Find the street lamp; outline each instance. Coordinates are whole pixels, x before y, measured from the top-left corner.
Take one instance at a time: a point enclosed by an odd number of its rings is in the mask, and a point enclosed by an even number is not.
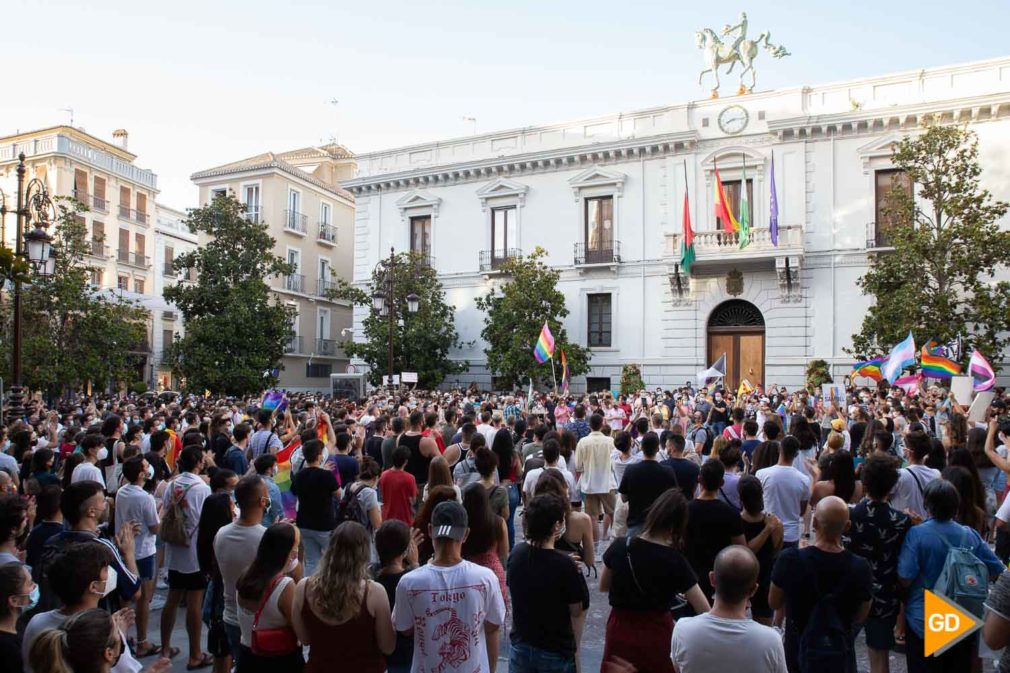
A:
[[[395,278],[396,262],[395,250],[391,246],[389,259],[379,263],[381,267],[384,264],[378,286],[372,298],[372,305],[377,314],[383,317],[388,317],[387,347],[388,345],[387,368],[390,384],[392,384],[393,370],[393,334],[396,324]],[[415,313],[419,310],[420,297],[412,291],[405,297],[407,313]]]
[[[55,261],[51,256],[52,237],[46,231],[56,218],[56,209],[50,198],[44,182],[37,178],[25,180],[27,172],[24,153],[19,153],[16,171],[17,179],[16,210],[15,257],[28,260],[35,275],[42,277],[51,276],[55,269]],[[13,276],[12,383],[8,395],[6,425],[24,416],[24,391],[22,383],[22,281],[19,273]],[[0,190],[0,229],[8,212],[5,194]],[[28,228],[33,221],[36,225],[30,232]]]

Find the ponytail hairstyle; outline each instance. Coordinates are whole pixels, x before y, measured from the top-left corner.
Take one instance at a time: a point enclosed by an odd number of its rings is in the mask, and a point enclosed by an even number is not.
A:
[[[60,627],[44,631],[36,638],[31,647],[28,660],[32,670],[50,673],[100,673],[107,660],[106,655],[107,650],[117,651],[117,642],[121,651],[122,643],[120,634],[114,629],[112,617],[107,611],[95,608],[86,610],[71,617]]]

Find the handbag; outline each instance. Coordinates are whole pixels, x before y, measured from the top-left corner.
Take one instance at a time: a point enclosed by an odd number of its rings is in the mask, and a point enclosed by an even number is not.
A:
[[[296,635],[290,626],[267,628],[259,628],[259,622],[261,615],[277,584],[283,576],[279,574],[270,585],[268,589],[264,594],[254,618],[252,629],[251,648],[254,654],[262,656],[278,656],[288,654],[298,649],[299,645]]]

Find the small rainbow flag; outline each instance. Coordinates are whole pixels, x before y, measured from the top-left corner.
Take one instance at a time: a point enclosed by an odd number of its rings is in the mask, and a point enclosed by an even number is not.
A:
[[[275,390],[270,390],[265,393],[263,399],[262,408],[272,411],[277,410],[285,396],[283,392]]]
[[[562,348],[561,353],[561,366],[562,370],[561,383],[561,390],[563,393],[567,393],[569,386],[569,373],[564,350]]]
[[[984,357],[975,349],[971,356],[969,364],[969,372],[973,379],[973,387],[976,392],[988,391],[995,386],[996,378],[994,370]]]
[[[878,357],[866,361],[857,363],[853,366],[852,375],[869,378],[879,383],[882,377],[881,372],[881,368],[886,358],[882,357]]]
[[[948,359],[932,352],[926,347],[922,347],[920,362],[922,376],[937,379],[947,379],[960,374],[960,366]]]
[[[543,364],[553,357],[555,343],[554,338],[550,330],[546,320],[542,329],[534,349],[534,356],[538,363]]]
[[[301,444],[300,439],[296,437],[296,439],[276,453],[278,471],[274,479],[281,492],[284,517],[293,520],[296,516],[296,497],[291,491],[291,457],[293,453]]]

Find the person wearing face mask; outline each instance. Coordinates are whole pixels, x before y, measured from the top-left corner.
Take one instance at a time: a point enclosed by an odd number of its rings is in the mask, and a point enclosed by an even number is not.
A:
[[[136,654],[142,658],[156,653],[159,649],[147,640],[147,631],[151,600],[153,596],[156,565],[156,537],[160,528],[160,521],[154,497],[144,489],[145,483],[151,478],[152,468],[142,456],[135,456],[126,460],[121,469],[125,483],[116,493],[115,517],[117,530],[133,526],[135,534],[134,542],[136,563],[141,580],[141,594],[137,603],[136,614],[137,643]]]
[[[21,673],[23,669],[21,646],[21,639],[17,631],[17,622],[20,615],[34,607],[38,600],[39,588],[33,581],[27,568],[19,563],[8,563],[0,566],[0,673]]]
[[[132,655],[127,647],[125,632],[133,618],[133,610],[127,607],[112,614],[103,609],[98,609],[102,600],[116,590],[116,571],[110,563],[111,558],[106,550],[98,545],[85,543],[70,545],[54,559],[51,565],[52,587],[63,607],[36,614],[29,622],[22,638],[22,656],[27,663],[25,673],[72,670],[76,673],[98,670],[114,673],[136,673],[141,670],[141,664]],[[73,669],[57,667],[60,660],[53,655],[45,656],[44,652],[50,649],[49,639],[53,633],[60,634],[60,630],[68,630],[75,617],[93,612],[103,614],[107,620],[105,630],[111,653],[104,668],[96,668],[86,665],[84,659],[91,649],[68,639],[70,647],[60,652],[64,665],[69,664]]]
[[[119,486],[118,481],[114,478],[117,464],[122,462],[122,457],[125,444],[122,439],[124,424],[122,418],[114,414],[107,417],[101,425],[101,434],[104,439],[104,445],[105,451],[98,464],[105,476],[106,489],[110,495],[115,493]]]
[[[292,627],[292,608],[296,585],[300,578],[298,553],[300,536],[297,528],[289,523],[282,521],[269,527],[263,535],[251,564],[239,578],[236,587],[237,611],[241,632],[241,650],[236,673],[267,673],[278,671],[297,673],[303,669],[304,661],[301,647]],[[256,629],[285,633],[287,646],[266,653],[253,638],[254,624]]]
[[[233,659],[239,661],[242,637],[236,600],[236,587],[239,577],[246,571],[255,555],[266,530],[262,523],[264,513],[271,505],[267,484],[257,475],[248,475],[240,480],[235,492],[237,505],[241,516],[234,522],[224,526],[215,535],[213,545],[214,553],[222,581],[224,601],[223,621]]]
[[[213,673],[227,673],[232,669],[233,657],[223,619],[224,613],[223,581],[213,546],[215,536],[223,527],[232,523],[235,518],[235,505],[232,493],[213,493],[205,502],[201,514],[196,543],[200,569],[209,579],[206,597],[203,606],[202,618],[207,627],[207,650],[213,658]],[[190,665],[188,669],[203,667]]]
[[[98,434],[87,434],[82,440],[80,446],[84,460],[74,468],[71,479],[71,484],[86,481],[97,482],[105,489],[105,481],[103,472],[98,466],[107,460],[108,454],[102,435]]]
[[[274,480],[277,470],[277,459],[275,455],[269,454],[263,454],[256,458],[253,463],[254,470],[267,486],[270,504],[264,512],[262,524],[268,526],[284,518],[284,514],[281,491]]]
[[[60,508],[69,530],[57,534],[47,541],[43,549],[41,563],[33,569],[33,578],[41,587],[40,609],[47,610],[59,606],[59,599],[52,586],[56,579],[56,572],[49,570],[54,558],[69,546],[78,543],[92,543],[105,549],[110,567],[110,575],[113,579],[112,588],[103,602],[103,607],[114,609],[133,598],[141,584],[135,560],[134,527],[124,526],[118,529],[115,541],[99,536],[99,523],[106,520],[108,513],[108,502],[99,483],[91,481],[82,481],[70,485],[61,495]]]

